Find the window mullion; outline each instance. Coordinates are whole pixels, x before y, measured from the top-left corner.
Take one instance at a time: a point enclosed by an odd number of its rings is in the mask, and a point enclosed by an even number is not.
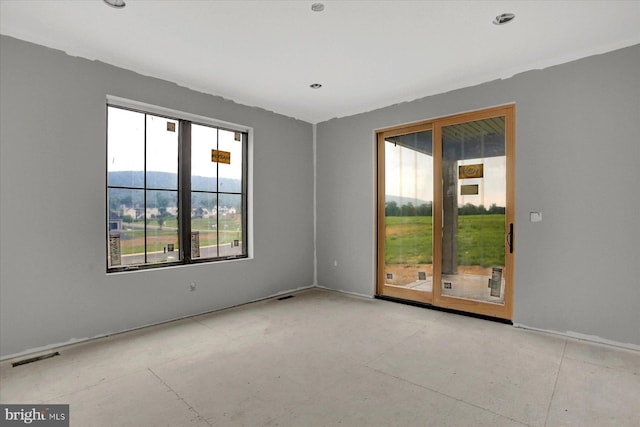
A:
[[[242,151],[243,155],[242,166],[242,193],[241,197],[242,227],[242,253],[247,254],[248,247],[247,246],[248,210],[248,168],[248,134],[243,133],[241,137],[242,139]]]
[[[215,166],[216,168],[216,222],[216,256],[219,257],[220,255],[220,201],[219,184],[220,180],[219,171],[219,162],[216,162]],[[220,130],[219,127],[216,131],[216,150],[219,150]]]
[[[191,254],[191,122],[183,120],[180,121],[179,148],[179,191],[178,195],[179,201],[179,232],[182,240],[180,245],[182,252],[184,263],[192,263]]]
[[[147,264],[148,262],[148,251],[147,244],[148,240],[147,235],[147,226],[148,222],[147,211],[148,213],[147,196],[148,192],[147,185],[147,124],[147,114],[144,114],[144,167],[143,182],[144,218],[144,263]]]

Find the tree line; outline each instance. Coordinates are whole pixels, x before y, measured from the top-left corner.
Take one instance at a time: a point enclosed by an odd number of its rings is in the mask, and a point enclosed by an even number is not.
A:
[[[385,203],[385,216],[432,216],[432,203],[425,203],[415,206],[410,202],[401,206],[399,206],[396,201],[391,201]],[[476,215],[499,214],[505,214],[505,207],[498,206],[494,203],[487,209],[483,204],[475,205],[468,203],[458,207],[458,215]]]

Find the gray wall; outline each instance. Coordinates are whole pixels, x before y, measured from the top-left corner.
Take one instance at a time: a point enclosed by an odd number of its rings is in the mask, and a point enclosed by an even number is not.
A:
[[[531,327],[576,335],[585,335],[635,346],[640,345],[640,189],[640,45],[546,69],[527,72],[513,77],[393,106],[367,113],[322,123],[317,126],[317,255],[318,285],[366,295],[374,295],[375,210],[374,129],[508,103],[516,102],[516,249],[514,322]],[[543,223],[529,223],[529,211],[542,211]]]
[[[186,89],[170,83],[97,62],[71,57],[61,52],[3,36],[0,40],[0,333],[0,355],[7,356],[38,348],[125,330],[250,301],[313,283],[313,146],[311,124]],[[112,275],[105,275],[105,103],[107,94],[253,127],[255,134],[253,179],[254,197],[254,259]],[[194,293],[187,287],[193,280],[199,285]]]

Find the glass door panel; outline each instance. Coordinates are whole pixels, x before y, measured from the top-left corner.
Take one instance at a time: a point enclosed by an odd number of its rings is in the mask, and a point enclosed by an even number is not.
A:
[[[433,203],[433,146],[431,129],[405,134],[384,136],[383,141],[385,177],[384,182],[384,251],[383,292],[387,295],[430,302],[433,282],[433,260],[432,256],[433,238],[432,213]]]
[[[442,209],[443,219],[442,224],[441,295],[500,304],[505,304],[505,262],[507,223],[505,218],[507,193],[505,117],[495,117],[442,127]]]

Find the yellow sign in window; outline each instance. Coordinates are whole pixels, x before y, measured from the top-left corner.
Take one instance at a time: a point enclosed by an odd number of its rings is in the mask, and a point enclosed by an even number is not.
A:
[[[230,164],[231,163],[230,156],[230,152],[216,150],[212,150],[212,159],[211,157],[212,162],[222,163],[226,164]]]
[[[463,165],[459,166],[459,179],[474,178],[483,178],[483,164],[475,164],[473,165]]]

